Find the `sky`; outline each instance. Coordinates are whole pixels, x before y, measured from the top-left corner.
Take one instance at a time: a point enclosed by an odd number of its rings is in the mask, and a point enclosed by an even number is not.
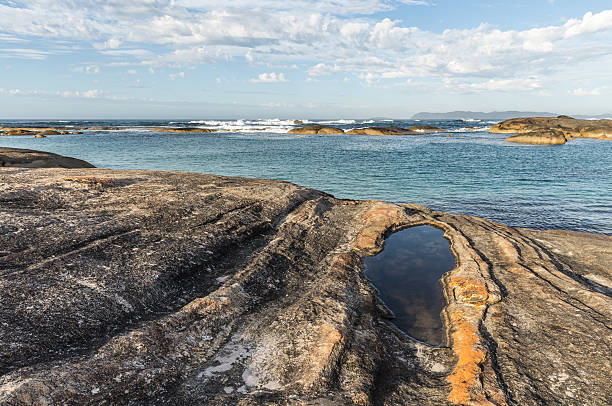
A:
[[[608,0],[520,0],[506,1],[484,0],[225,0],[0,0],[0,118],[203,118],[408,118],[420,111],[440,112],[458,110],[487,111],[511,110],[552,112],[562,114],[612,114],[612,2]]]

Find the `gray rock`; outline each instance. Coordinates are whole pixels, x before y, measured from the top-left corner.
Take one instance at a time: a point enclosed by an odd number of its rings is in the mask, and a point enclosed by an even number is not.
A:
[[[46,152],[24,149],[0,147],[0,167],[18,167],[41,168],[95,168],[90,163],[77,159]]]
[[[442,405],[446,404],[597,405],[612,403],[609,389],[612,311],[612,240],[609,236],[512,228],[478,218],[432,211],[417,205],[397,205],[373,201],[347,201],[285,182],[172,172],[89,169],[42,169],[0,168],[0,404],[23,405],[42,404],[311,405]],[[361,270],[361,257],[378,253],[388,232],[427,223],[445,230],[458,263],[442,280],[448,305],[443,313],[450,347],[431,347],[404,336],[387,321],[388,314]]]

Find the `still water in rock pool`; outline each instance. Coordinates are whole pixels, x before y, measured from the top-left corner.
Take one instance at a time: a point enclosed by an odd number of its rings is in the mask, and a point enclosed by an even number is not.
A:
[[[410,336],[433,345],[445,345],[445,336],[440,313],[445,305],[445,301],[440,280],[441,276],[455,266],[455,259],[450,249],[450,244],[443,236],[443,231],[429,226],[419,226],[403,230],[392,235],[386,239],[384,251],[374,257],[364,259],[366,276],[378,290],[382,300],[395,316],[392,322],[401,330]]]

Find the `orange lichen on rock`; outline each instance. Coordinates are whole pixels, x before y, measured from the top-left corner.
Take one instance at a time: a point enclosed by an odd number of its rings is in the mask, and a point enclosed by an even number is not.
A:
[[[472,389],[477,382],[481,371],[480,365],[486,360],[487,353],[481,342],[477,327],[469,319],[463,310],[458,310],[449,315],[453,326],[452,340],[453,342],[453,349],[459,359],[452,373],[447,379],[451,385],[451,391],[449,397],[449,401],[454,404],[480,404],[484,405],[491,404],[483,396],[473,393]]]
[[[64,177],[63,179],[66,181],[94,184],[98,185],[107,186],[117,185],[117,179],[112,178],[90,177],[79,176],[77,177]]]
[[[473,279],[465,278],[452,278],[449,284],[457,301],[461,303],[468,303],[474,306],[485,306],[489,297],[489,293],[485,284]]]
[[[354,248],[359,252],[372,255],[377,253],[380,249],[384,240],[385,232],[396,227],[406,223],[408,220],[404,210],[400,207],[386,203],[378,204],[366,213],[363,218],[365,224],[356,237]]]

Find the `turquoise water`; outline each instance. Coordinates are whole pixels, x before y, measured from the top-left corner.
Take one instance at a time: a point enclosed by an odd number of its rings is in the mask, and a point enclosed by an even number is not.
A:
[[[441,276],[455,266],[455,259],[450,249],[450,244],[443,236],[443,231],[429,226],[418,226],[399,231],[386,239],[384,250],[375,257],[363,259],[366,276],[377,289],[382,300],[393,313],[395,317],[392,321],[400,330],[417,339],[433,345],[445,345],[445,335],[440,313],[445,305],[445,301],[440,280]]]
[[[292,123],[283,121],[185,122],[151,121],[33,123],[40,126],[117,125],[125,126],[121,131],[88,131],[81,135],[61,135],[38,139],[28,136],[1,136],[0,145],[49,151],[86,160],[101,168],[176,170],[285,180],[330,193],[340,198],[371,199],[422,204],[435,209],[475,215],[512,225],[544,229],[555,228],[612,234],[612,142],[579,138],[561,146],[525,146],[504,142],[505,135],[487,134],[486,129],[492,122],[467,122],[459,121],[388,122],[347,122],[329,123],[346,129],[371,125],[407,125],[420,124],[436,125],[449,130],[444,133],[412,136],[312,135],[295,135],[285,133]],[[225,132],[206,134],[153,133],[149,127],[162,126],[197,125],[209,128],[223,128]],[[16,126],[33,125],[25,122],[10,122]]]

